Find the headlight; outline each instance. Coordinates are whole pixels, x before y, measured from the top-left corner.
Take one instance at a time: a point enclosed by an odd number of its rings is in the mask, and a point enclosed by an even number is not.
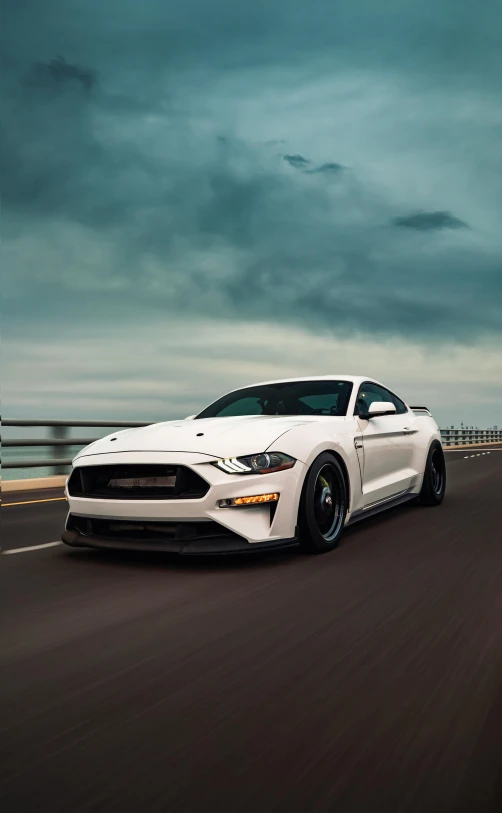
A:
[[[220,459],[212,464],[229,474],[262,474],[280,471],[293,467],[296,461],[295,459],[285,454],[277,452],[267,452],[244,457]]]

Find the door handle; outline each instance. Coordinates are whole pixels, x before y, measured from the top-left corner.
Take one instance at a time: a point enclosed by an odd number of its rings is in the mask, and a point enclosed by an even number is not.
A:
[[[412,428],[408,427],[404,427],[403,432],[405,434],[409,434],[413,433],[414,430]]]
[[[354,445],[356,449],[362,448],[363,446],[363,445],[362,441],[358,439],[354,439]]]

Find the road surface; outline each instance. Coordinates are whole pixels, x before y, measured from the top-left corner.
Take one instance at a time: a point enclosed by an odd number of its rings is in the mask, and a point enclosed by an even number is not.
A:
[[[2,644],[0,653],[2,754],[0,772],[3,813],[30,811],[58,813],[200,813],[204,811],[239,813],[483,813],[502,809],[502,450],[447,452],[449,491],[441,508],[400,507],[348,529],[337,551],[317,558],[286,552],[235,560],[179,560],[163,556],[71,550],[57,544],[67,505],[53,494],[9,494],[2,510]]]

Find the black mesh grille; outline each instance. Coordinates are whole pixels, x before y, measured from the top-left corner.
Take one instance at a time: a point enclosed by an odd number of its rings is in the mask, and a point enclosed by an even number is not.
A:
[[[175,499],[200,499],[209,491],[209,484],[189,468],[182,466],[171,466],[155,464],[118,464],[114,465],[90,466],[78,466],[71,474],[68,484],[69,496],[103,499],[149,500],[156,499],[162,500]]]

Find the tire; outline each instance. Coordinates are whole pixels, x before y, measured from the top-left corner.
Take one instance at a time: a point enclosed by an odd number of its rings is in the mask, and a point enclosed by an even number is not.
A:
[[[433,506],[440,505],[443,501],[445,495],[446,485],[446,470],[444,454],[442,447],[439,441],[434,441],[429,450],[426,462],[422,487],[417,499],[417,502],[422,505]]]
[[[327,452],[321,454],[313,463],[306,476],[301,496],[299,512],[300,546],[306,553],[323,553],[334,549],[338,544],[344,525],[347,512],[347,487],[345,476],[339,463],[333,455]]]

